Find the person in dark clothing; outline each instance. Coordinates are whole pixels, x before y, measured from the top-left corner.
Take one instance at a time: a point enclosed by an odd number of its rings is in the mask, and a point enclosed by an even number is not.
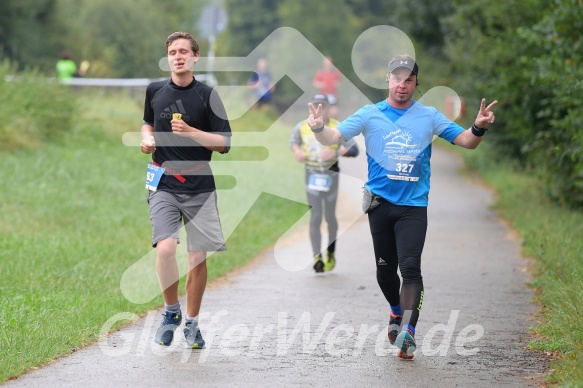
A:
[[[186,297],[187,301],[184,333],[187,346],[193,348],[203,348],[205,343],[198,327],[198,316],[207,280],[206,256],[208,251],[222,251],[226,249],[217,207],[215,181],[209,165],[213,152],[226,153],[230,148],[231,129],[221,100],[213,89],[197,80],[193,75],[193,68],[200,56],[198,44],[189,33],[175,32],[169,36],[166,42],[168,61],[172,71],[171,79],[151,83],[146,91],[142,132],[141,152],[152,155],[152,161],[148,166],[146,186],[149,190],[148,200],[153,233],[152,245],[156,248],[156,268],[161,287],[166,309],[163,320],[155,335],[155,342],[169,347],[174,338],[174,332],[182,323],[182,313],[178,299],[179,274],[176,258],[176,252],[181,227],[183,222],[187,235],[188,272],[186,282]]]

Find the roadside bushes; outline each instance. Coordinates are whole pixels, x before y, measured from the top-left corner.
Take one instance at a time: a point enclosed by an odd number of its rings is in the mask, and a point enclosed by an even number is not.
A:
[[[539,166],[549,194],[554,199],[564,204],[583,209],[583,52],[583,39],[581,35],[583,28],[583,21],[580,16],[583,11],[583,3],[579,0],[567,0],[560,2],[554,2],[538,23],[530,29],[524,29],[520,35],[526,46],[536,47],[542,50],[539,56],[533,61],[536,67],[531,79],[541,88],[550,94],[549,98],[542,101],[543,105],[536,119],[542,125],[535,134],[529,148],[534,165]]]
[[[583,2],[579,0],[522,0],[510,1],[494,0],[485,11],[481,3],[456,0],[456,14],[446,19],[448,56],[453,59],[455,80],[463,94],[478,99],[484,97],[496,98],[501,102],[495,109],[497,122],[488,136],[496,154],[518,162],[525,172],[534,173],[544,183],[543,190],[556,202],[574,209],[583,210],[583,38],[580,34],[583,29]]]

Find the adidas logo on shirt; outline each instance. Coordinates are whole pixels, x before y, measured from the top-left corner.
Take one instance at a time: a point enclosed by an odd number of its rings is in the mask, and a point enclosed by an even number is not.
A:
[[[164,111],[160,114],[160,118],[172,119],[172,113],[179,113],[183,115],[182,119],[185,121],[190,121],[190,116],[186,115],[186,112],[181,100],[182,99],[179,99],[168,107],[164,109]]]

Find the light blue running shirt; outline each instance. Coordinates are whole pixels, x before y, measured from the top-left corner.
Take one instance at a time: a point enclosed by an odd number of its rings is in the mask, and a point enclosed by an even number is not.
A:
[[[362,133],[365,139],[368,167],[368,180],[365,186],[373,193],[382,197],[394,204],[405,206],[427,206],[431,172],[430,168],[431,144],[435,135],[451,142],[465,129],[447,118],[435,108],[426,106],[414,100],[412,105],[406,109],[398,109],[390,106],[386,100],[373,105],[366,105],[336,127],[347,141]]]

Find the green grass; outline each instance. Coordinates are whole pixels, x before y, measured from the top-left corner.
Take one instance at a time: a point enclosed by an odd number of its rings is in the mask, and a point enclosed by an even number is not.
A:
[[[53,83],[47,82],[45,77],[36,71],[32,70],[17,72],[15,65],[5,60],[0,63],[0,114],[5,120],[0,121],[0,151],[11,150],[16,148],[25,149],[33,149],[49,139],[54,139],[71,129],[72,117],[75,113],[75,101],[74,96],[70,89]],[[16,76],[12,82],[7,82],[5,76]]]
[[[140,131],[142,102],[124,94],[77,94],[77,108],[71,132],[33,150],[2,152],[3,172],[0,187],[3,197],[0,203],[0,296],[0,382],[96,340],[103,323],[119,312],[143,313],[162,304],[161,295],[137,305],[124,296],[120,283],[126,270],[151,253],[151,230],[144,186],[146,164],[150,157],[140,153],[139,148],[123,146],[121,139],[125,132]],[[219,165],[216,170],[229,177],[219,179],[219,208],[229,250],[209,259],[209,278],[214,279],[247,262],[273,243],[307,211],[307,206],[299,202],[303,195],[303,170],[293,159],[286,145],[291,129],[281,124],[262,134],[261,141],[269,146],[269,155],[250,148],[237,148],[235,133],[232,154],[213,156],[214,161],[228,160],[224,166]],[[252,112],[232,123],[235,132],[254,128],[264,132],[275,119],[274,115]],[[148,268],[150,278],[156,279],[153,265]],[[259,160],[248,165],[240,160]],[[184,243],[179,248],[183,257]]]
[[[541,306],[540,323],[531,329],[536,338],[530,344],[530,349],[553,353],[552,369],[548,377],[549,383],[571,386],[583,386],[583,314],[581,310],[583,298],[583,212],[562,207],[550,201],[545,195],[534,173],[520,170],[508,162],[494,158],[488,148],[487,141],[473,152],[465,150],[460,151],[470,168],[478,172],[485,182],[495,190],[496,194],[495,208],[500,215],[511,224],[521,237],[524,256],[532,258],[534,279],[530,285],[536,289],[536,300]]]

